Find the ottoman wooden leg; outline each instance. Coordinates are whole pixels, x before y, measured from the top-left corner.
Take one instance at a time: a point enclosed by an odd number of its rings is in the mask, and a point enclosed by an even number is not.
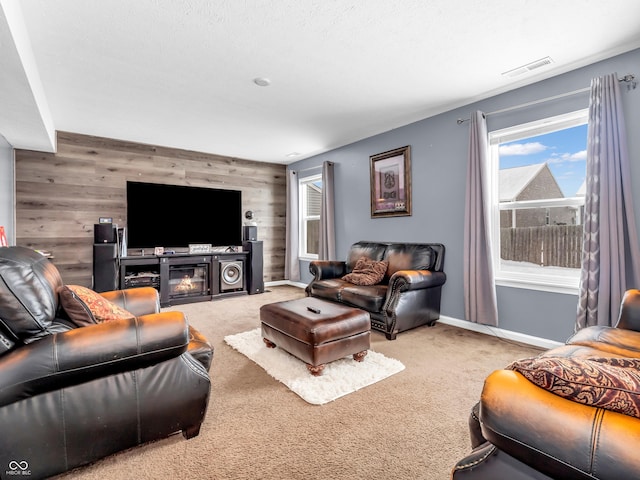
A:
[[[265,343],[268,348],[275,348],[276,346],[276,344],[265,338],[263,338],[264,343]]]
[[[367,354],[367,352],[369,351],[366,350],[353,354],[353,358],[355,361],[362,362]]]
[[[317,366],[312,366],[314,365],[306,364],[307,368],[312,375],[315,376],[320,376],[322,373],[326,365],[322,364]]]

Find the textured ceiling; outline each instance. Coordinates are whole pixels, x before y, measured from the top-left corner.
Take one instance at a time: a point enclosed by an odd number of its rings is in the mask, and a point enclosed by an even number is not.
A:
[[[52,149],[55,129],[270,162],[288,163],[606,58],[640,47],[640,3],[636,0],[480,0],[272,0],[0,0],[0,83],[0,132],[15,148]],[[548,56],[554,63],[512,79],[501,73]],[[252,82],[255,77],[268,77],[271,86],[261,88]]]

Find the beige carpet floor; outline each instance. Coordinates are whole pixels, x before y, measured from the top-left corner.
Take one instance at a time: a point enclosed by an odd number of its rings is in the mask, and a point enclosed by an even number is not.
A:
[[[208,412],[198,437],[187,441],[179,435],[127,450],[57,477],[61,479],[263,479],[267,480],[298,479],[378,479],[447,480],[454,464],[470,451],[467,422],[469,412],[479,397],[484,377],[515,359],[538,354],[539,349],[438,323],[433,327],[423,327],[399,334],[395,341],[389,341],[380,333],[372,332],[371,349],[399,360],[407,367],[402,372],[325,405],[310,405],[269,375],[260,367],[224,342],[224,336],[259,327],[259,308],[262,304],[302,297],[305,293],[297,287],[268,287],[264,294],[238,296],[216,301],[190,304],[170,308],[184,311],[192,324],[208,337],[216,350],[211,370],[212,388]]]

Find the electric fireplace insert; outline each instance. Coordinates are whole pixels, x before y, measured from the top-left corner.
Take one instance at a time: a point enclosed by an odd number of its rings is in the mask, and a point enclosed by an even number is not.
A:
[[[209,275],[209,270],[210,264],[206,263],[201,264],[187,265],[169,265],[169,277],[168,286],[170,299],[205,296],[210,294]]]

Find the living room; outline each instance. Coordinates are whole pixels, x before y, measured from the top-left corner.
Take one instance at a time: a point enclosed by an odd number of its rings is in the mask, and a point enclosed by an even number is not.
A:
[[[462,107],[286,166],[122,141],[62,132],[58,133],[58,152],[54,154],[24,150],[16,151],[16,232],[18,241],[42,250],[52,250],[68,281],[90,286],[93,236],[93,225],[101,216],[113,217],[115,223],[122,223],[126,213],[125,178],[135,177],[150,182],[161,182],[168,178],[178,183],[190,178],[196,186],[222,185],[243,190],[243,209],[255,211],[259,238],[265,242],[265,283],[284,280],[285,228],[285,186],[286,168],[316,173],[323,160],[334,161],[336,173],[335,186],[336,204],[350,207],[335,209],[337,258],[344,258],[350,245],[360,240],[437,242],[445,244],[447,282],[442,295],[442,317],[464,321],[464,304],[462,296],[462,248],[468,127],[457,123],[457,119],[466,118],[476,109],[489,112],[589,86],[591,78],[609,72],[633,72],[640,58],[639,49],[516,90]],[[562,342],[573,332],[577,294],[558,293],[497,286],[500,329],[524,335],[520,340],[534,342]],[[405,145],[411,145],[414,208],[411,217],[370,218],[369,156]],[[538,115],[554,115],[588,106],[588,94],[571,97],[503,115],[489,116],[489,128],[500,128],[509,124],[526,122]],[[628,132],[640,124],[638,90],[623,90]],[[640,153],[637,137],[629,134],[628,145],[631,159]],[[300,260],[301,284],[309,283],[308,261]],[[4,193],[13,191],[10,174],[3,177],[8,183]],[[640,172],[632,169],[632,182],[640,181]],[[196,162],[203,158],[211,167],[203,168]],[[636,211],[640,210],[640,200],[635,198]]]
[[[587,88],[594,77],[611,73],[639,75],[640,49],[636,48],[510,91],[471,102],[443,112],[298,161],[282,164],[255,161],[224,155],[104,137],[97,133],[57,131],[56,153],[21,147],[15,153],[15,171],[13,167],[13,150],[10,145],[2,148],[0,154],[2,204],[11,205],[10,212],[0,212],[0,225],[15,225],[11,234],[16,243],[53,251],[66,281],[90,286],[92,229],[99,217],[112,217],[116,223],[125,221],[124,183],[127,178],[233,188],[243,190],[243,207],[256,213],[259,238],[265,242],[265,281],[272,286],[284,282],[285,230],[286,207],[285,180],[288,170],[314,174],[325,160],[335,163],[335,204],[349,208],[336,208],[336,257],[343,260],[353,243],[362,240],[405,242],[441,242],[447,247],[445,267],[447,282],[442,291],[442,321],[456,326],[465,322],[463,290],[463,223],[469,128],[466,123],[458,124],[457,119],[466,119],[476,110],[491,112]],[[573,332],[576,313],[577,294],[497,286],[499,333],[534,345],[549,346],[564,342]],[[412,202],[414,207],[410,216],[390,218],[370,218],[370,156],[406,145],[411,145]],[[586,93],[487,117],[489,129],[493,130],[587,107],[589,98]],[[640,90],[622,88],[623,107],[627,127],[632,185],[640,185],[640,138],[632,133],[640,129]],[[309,283],[308,260],[300,260],[301,284]],[[640,200],[636,195],[634,202],[636,214],[640,211]]]

